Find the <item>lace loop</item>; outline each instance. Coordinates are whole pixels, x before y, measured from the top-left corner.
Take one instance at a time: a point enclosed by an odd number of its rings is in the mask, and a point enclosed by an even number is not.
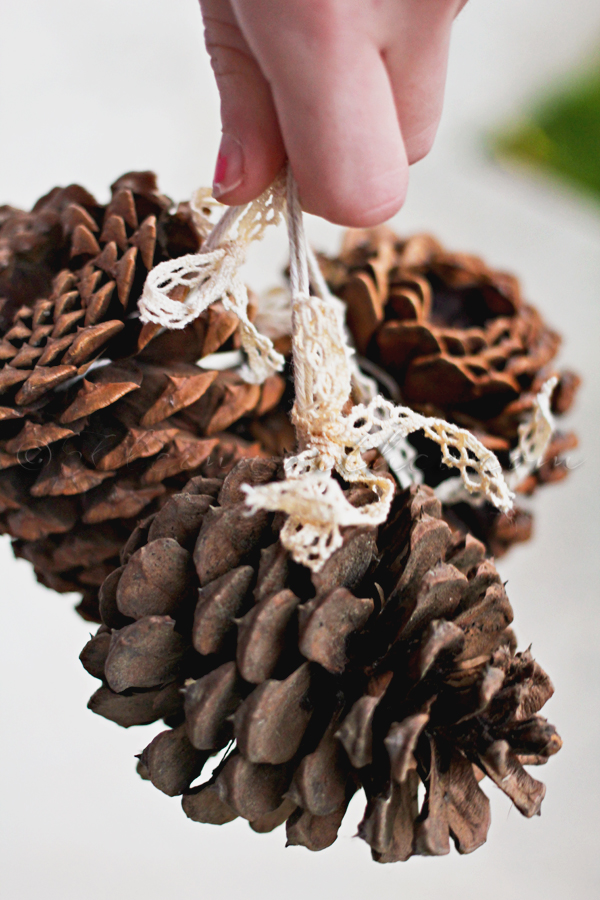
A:
[[[261,381],[285,363],[267,336],[259,333],[247,316],[248,293],[238,273],[251,241],[261,238],[268,224],[276,224],[285,206],[290,248],[291,309],[295,394],[292,416],[301,452],[285,461],[285,481],[245,488],[248,508],[285,512],[287,516],[280,538],[295,560],[317,572],[343,541],[341,529],[350,526],[377,526],[387,518],[395,489],[392,478],[372,471],[363,458],[366,451],[376,449],[383,453],[417,430],[440,446],[443,464],[459,469],[461,489],[468,494],[482,493],[503,512],[511,508],[513,495],[505,482],[498,459],[469,432],[443,420],[423,416],[406,407],[399,407],[380,396],[372,396],[372,384],[362,379],[364,402],[350,407],[353,383],[362,384],[347,334],[343,302],[332,296],[305,239],[302,213],[294,177],[289,167],[286,176],[280,176],[268,192],[245,208],[228,209],[207,238],[203,252],[160,264],[149,273],[140,303],[142,321],[153,321],[170,328],[182,328],[217,299],[239,316],[241,341],[248,360],[247,379]],[[333,475],[335,471],[347,484],[363,484],[373,492],[375,500],[358,508],[351,504]],[[537,431],[531,436],[531,453],[538,451]],[[185,294],[182,301],[169,296],[175,291]]]

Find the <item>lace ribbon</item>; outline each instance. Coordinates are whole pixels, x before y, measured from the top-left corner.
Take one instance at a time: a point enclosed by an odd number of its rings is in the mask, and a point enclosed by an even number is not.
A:
[[[555,428],[554,416],[551,411],[551,402],[552,394],[558,382],[558,376],[553,376],[545,382],[537,395],[530,415],[518,428],[518,445],[510,454],[511,469],[503,473],[509,487],[513,490],[531,474],[541,466]],[[468,492],[459,476],[444,481],[436,489],[436,495],[443,502],[449,504],[467,502],[474,506],[481,505],[485,499],[482,495],[474,496]]]
[[[287,180],[281,175],[268,192],[244,209],[239,207],[228,209],[206,239],[202,252],[162,263],[149,273],[139,305],[143,322],[155,322],[168,328],[183,328],[217,299],[239,316],[241,341],[248,360],[248,378],[259,382],[285,363],[267,336],[258,332],[247,316],[248,294],[238,272],[252,240],[261,239],[268,224],[276,224],[286,206],[290,249],[290,270],[293,354],[296,397],[292,413],[301,452],[285,461],[286,480],[261,486],[244,486],[250,511],[264,509],[288,514],[280,538],[295,560],[318,572],[343,541],[341,529],[350,526],[375,526],[386,520],[396,486],[390,477],[371,471],[362,454],[374,448],[386,454],[412,432],[420,430],[440,446],[444,463],[459,470],[461,485],[467,493],[483,493],[498,509],[509,511],[513,496],[504,479],[498,459],[469,432],[440,419],[426,417],[374,394],[373,382],[360,373],[345,329],[344,304],[330,293],[304,235],[302,212],[293,175],[288,169]],[[349,484],[363,484],[372,490],[375,500],[361,507],[353,507],[333,473]],[[365,401],[351,407],[352,383],[356,397]],[[229,236],[235,225],[236,237]]]
[[[284,357],[275,350],[271,340],[258,332],[248,316],[248,291],[238,272],[245,261],[249,245],[254,241],[262,238],[268,225],[278,223],[285,204],[285,180],[281,175],[267,191],[247,207],[229,207],[208,237],[199,253],[190,254],[160,263],[149,272],[139,304],[141,322],[158,324],[169,329],[183,329],[213,303],[220,299],[224,307],[238,315],[241,344],[248,360],[243,372],[246,381],[259,384],[276,371],[282,370],[285,362]],[[194,218],[206,221],[195,203],[193,207]],[[234,238],[227,239],[234,226],[237,233]]]
[[[342,304],[330,294],[314,259],[307,249],[295,181],[288,171],[287,219],[290,242],[290,279],[292,295],[293,351],[296,397],[292,413],[300,448],[300,454],[285,460],[286,481],[253,487],[245,486],[247,501],[252,510],[265,509],[288,514],[280,538],[295,560],[317,572],[342,543],[341,528],[354,525],[378,525],[387,519],[395,488],[391,479],[370,470],[363,457],[364,451],[388,447],[400,438],[420,429],[441,447],[443,463],[459,469],[462,484],[468,493],[483,492],[493,504],[504,511],[511,509],[513,496],[505,482],[498,459],[470,433],[442,420],[423,416],[406,407],[398,407],[379,396],[346,412],[351,395],[352,350],[346,338]],[[334,471],[346,482],[367,485],[377,497],[374,501],[357,509],[348,501],[338,481],[331,478]],[[310,294],[309,269],[314,293]]]

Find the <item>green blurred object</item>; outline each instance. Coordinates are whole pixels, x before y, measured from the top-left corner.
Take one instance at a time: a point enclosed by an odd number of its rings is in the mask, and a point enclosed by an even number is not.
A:
[[[518,125],[507,129],[494,137],[494,148],[499,154],[509,156],[544,168],[595,195],[596,200],[600,200],[600,64],[548,97],[532,111],[531,117],[521,120]]]

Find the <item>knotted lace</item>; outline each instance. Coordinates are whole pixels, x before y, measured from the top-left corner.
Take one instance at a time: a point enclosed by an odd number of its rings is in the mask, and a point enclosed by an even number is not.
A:
[[[305,238],[295,179],[288,169],[286,192],[281,178],[243,213],[239,208],[228,210],[205,242],[203,252],[158,265],[149,275],[140,303],[143,320],[156,322],[169,328],[181,328],[218,299],[239,315],[242,342],[252,374],[259,381],[284,364],[269,338],[259,333],[247,318],[247,293],[238,272],[250,242],[261,237],[267,224],[277,221],[285,205],[290,245],[290,268],[293,356],[296,397],[292,413],[300,453],[285,460],[285,480],[255,487],[245,486],[249,508],[285,512],[287,516],[280,539],[296,561],[317,572],[343,541],[341,529],[350,526],[376,526],[386,520],[396,486],[390,477],[371,471],[363,455],[372,448],[385,452],[411,433],[420,430],[440,446],[444,464],[458,469],[464,491],[482,493],[503,512],[511,509],[513,496],[504,479],[498,459],[469,432],[440,419],[423,416],[406,407],[398,407],[380,396],[372,397],[372,382],[359,373],[345,329],[343,304],[330,293]],[[372,490],[375,500],[357,508],[349,502],[334,472],[347,484],[363,484]],[[368,401],[351,406],[353,374],[356,394]],[[173,299],[169,294],[183,285],[186,291],[183,301]],[[233,224],[239,218],[236,239],[225,240]]]

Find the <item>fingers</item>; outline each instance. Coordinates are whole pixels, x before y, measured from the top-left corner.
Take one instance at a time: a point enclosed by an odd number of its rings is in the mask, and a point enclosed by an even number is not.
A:
[[[226,203],[241,204],[253,199],[271,183],[287,155],[296,176],[304,209],[340,224],[359,227],[376,224],[395,214],[404,202],[408,179],[408,165],[423,157],[430,149],[441,116],[451,22],[464,3],[460,0],[382,0],[376,5],[357,0],[219,0],[200,0],[205,21],[206,39],[221,97],[223,136],[215,174],[215,195]]]
[[[384,64],[374,47],[360,47],[351,56],[341,52],[339,57],[314,62],[308,85],[303,84],[304,79],[289,77],[286,83],[278,82],[275,99],[288,156],[299,186],[301,201],[306,210],[339,224],[356,227],[368,227],[393,216],[404,204],[408,183],[408,163]],[[322,84],[336,84],[335,90],[323,89]],[[312,98],[310,104],[301,102],[306,93]]]
[[[398,14],[400,7],[396,4],[396,14],[388,26],[388,35],[394,35],[394,40],[385,42],[383,53],[389,75],[407,155],[410,164],[422,159],[431,149],[441,116],[443,103],[451,28],[453,20],[464,3],[457,0],[413,0],[402,5],[402,17]]]
[[[265,190],[272,182],[285,161],[285,152],[270,88],[237,24],[228,0],[200,0],[205,28],[205,40],[218,86],[221,102],[222,139],[215,171],[213,190],[215,197],[223,202],[236,205],[249,202]]]
[[[250,46],[270,84],[287,154],[298,183],[304,209],[337,223],[352,226],[367,226],[383,221],[398,211],[404,201],[408,177],[408,164],[387,71],[377,46],[346,13],[344,4],[309,3],[304,0],[234,0],[234,8]],[[352,3],[353,11],[362,5]]]

